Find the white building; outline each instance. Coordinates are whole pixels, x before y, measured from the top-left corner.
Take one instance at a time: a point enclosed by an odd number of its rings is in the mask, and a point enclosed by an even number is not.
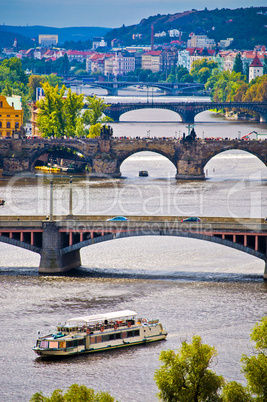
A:
[[[257,55],[258,54],[256,54],[252,62],[249,67],[249,82],[257,77],[259,77],[263,75],[263,66]]]
[[[176,29],[172,29],[168,31],[170,37],[181,37],[179,36],[183,33],[182,32]]]
[[[190,48],[206,48],[211,49],[211,48],[216,46],[215,40],[214,39],[210,39],[205,35],[196,35],[193,33],[189,34],[190,38],[187,43],[187,47]]]
[[[115,55],[113,66],[113,74],[115,77],[118,76],[122,76],[127,74],[128,72],[135,71],[135,57],[132,55],[127,53],[117,52]]]
[[[93,39],[92,46],[93,50],[97,50],[95,49],[100,48],[103,47],[101,48],[107,47],[107,42],[103,39],[105,38],[96,37],[94,38]]]
[[[190,52],[187,50],[182,50],[178,51],[178,56],[177,67],[182,66],[188,70],[189,72],[190,70]]]

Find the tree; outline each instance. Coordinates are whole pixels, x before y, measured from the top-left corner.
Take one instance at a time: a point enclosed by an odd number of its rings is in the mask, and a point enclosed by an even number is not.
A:
[[[77,121],[84,104],[83,101],[83,96],[82,94],[78,95],[73,92],[69,88],[67,95],[67,96],[64,102],[64,111],[65,117],[66,135],[69,136],[73,136],[75,132],[76,128]]]
[[[251,396],[241,384],[234,381],[231,381],[226,384],[223,388],[222,394],[222,398],[223,402],[251,402],[254,400]]]
[[[242,54],[238,53],[235,58],[233,66],[233,70],[231,71],[235,71],[234,72],[243,74],[243,66],[242,62],[241,55]]]
[[[101,98],[96,97],[96,95],[92,96],[94,97],[88,96],[90,97],[86,97],[86,99],[88,103],[88,108],[84,113],[83,117],[85,125],[95,125],[98,123],[104,123],[112,120],[110,117],[102,115],[108,106]]]
[[[160,360],[164,363],[160,369],[156,370],[154,378],[160,391],[159,396],[162,401],[167,402],[190,402],[213,401],[219,401],[220,399],[218,392],[224,383],[223,377],[217,375],[208,368],[214,361],[217,355],[215,348],[208,345],[204,344],[199,336],[193,336],[191,345],[184,340],[181,348],[176,355],[173,350],[161,351]]]
[[[248,386],[249,391],[254,395],[256,395],[256,402],[267,402],[267,316],[261,319],[260,323],[257,323],[254,327],[251,334],[251,340],[257,344],[255,346],[256,356],[247,357],[247,355],[243,355],[241,360],[243,364],[242,371],[244,373],[247,380]]]
[[[54,87],[47,82],[42,85],[44,92],[45,97],[37,102],[38,112],[37,117],[37,121],[38,127],[43,136],[48,137],[52,136],[59,137],[65,135],[65,120],[63,104],[63,97],[66,88],[64,86],[59,90],[58,86]]]
[[[30,402],[69,402],[73,401],[78,402],[114,402],[115,400],[110,394],[101,391],[96,394],[94,390],[83,385],[79,386],[78,384],[72,384],[64,395],[60,389],[55,389],[50,397],[46,397],[41,393],[35,393],[30,400]]]
[[[206,83],[209,77],[211,76],[214,69],[218,68],[218,63],[212,60],[209,61],[206,57],[201,59],[193,61],[192,68],[190,72],[190,73],[194,79],[194,80],[202,83]]]
[[[29,81],[28,85],[31,91],[32,99],[35,100],[36,100],[36,88],[41,87],[41,84],[45,81],[45,77],[44,76],[36,75],[30,75],[29,77]]]

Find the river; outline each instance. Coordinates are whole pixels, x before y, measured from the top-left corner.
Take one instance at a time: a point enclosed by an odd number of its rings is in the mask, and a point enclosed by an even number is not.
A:
[[[41,391],[48,397],[56,387],[65,390],[73,383],[83,384],[96,390],[107,391],[121,402],[157,402],[157,388],[153,378],[155,370],[160,366],[159,357],[161,351],[169,349],[177,350],[185,339],[190,341],[193,335],[200,335],[204,343],[215,346],[219,356],[212,369],[226,378],[244,383],[240,361],[242,353],[252,353],[252,344],[249,337],[252,328],[266,313],[266,300],[267,284],[262,281],[264,262],[239,251],[204,241],[183,238],[148,236],[144,237],[120,239],[91,246],[81,250],[82,267],[66,276],[47,276],[38,274],[39,256],[31,252],[0,243],[1,328],[0,349],[2,363],[0,370],[1,381],[0,390],[0,401],[28,401],[35,392]],[[267,215],[267,168],[253,155],[232,151],[215,156],[205,167],[206,181],[175,181],[175,167],[165,157],[147,152],[139,153],[127,159],[121,166],[122,178],[111,180],[94,180],[83,177],[73,179],[73,209],[75,214],[138,215],[220,216],[241,217],[262,217]],[[131,308],[144,316],[159,318],[168,332],[167,340],[149,345],[54,361],[41,361],[32,350],[39,330],[44,334],[71,316]],[[6,205],[0,208],[0,215],[45,214],[49,211],[49,177],[38,176],[37,178],[21,177],[0,180],[0,198],[6,199]],[[141,111],[124,114],[122,123],[112,123],[115,136],[148,136],[177,136],[187,129],[172,112]],[[204,112],[196,118],[195,131],[200,136],[236,137],[254,131],[267,134],[267,124],[228,121],[209,112]],[[69,179],[65,177],[54,177],[54,212],[59,215],[68,214]],[[149,177],[138,177],[138,170],[148,170]]]

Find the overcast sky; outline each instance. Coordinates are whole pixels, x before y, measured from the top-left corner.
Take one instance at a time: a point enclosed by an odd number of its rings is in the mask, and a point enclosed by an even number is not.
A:
[[[144,18],[159,14],[172,14],[193,9],[202,10],[206,7],[209,11],[218,8],[235,8],[257,6],[266,6],[266,0],[252,0],[248,1],[230,0],[208,0],[204,1],[194,0],[189,1],[183,0],[0,0],[0,24],[11,25],[40,25],[54,27],[70,27],[87,26],[110,27],[110,28],[121,27],[123,24],[128,25],[138,24]]]

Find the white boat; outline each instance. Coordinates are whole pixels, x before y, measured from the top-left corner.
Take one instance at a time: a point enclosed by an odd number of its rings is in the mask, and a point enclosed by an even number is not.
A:
[[[56,332],[47,335],[38,337],[36,345],[33,349],[40,357],[48,357],[77,355],[95,352],[148,343],[165,339],[167,335],[166,331],[158,320],[148,320],[138,316],[136,311],[126,310],[101,314],[71,318],[63,325],[58,324]]]

